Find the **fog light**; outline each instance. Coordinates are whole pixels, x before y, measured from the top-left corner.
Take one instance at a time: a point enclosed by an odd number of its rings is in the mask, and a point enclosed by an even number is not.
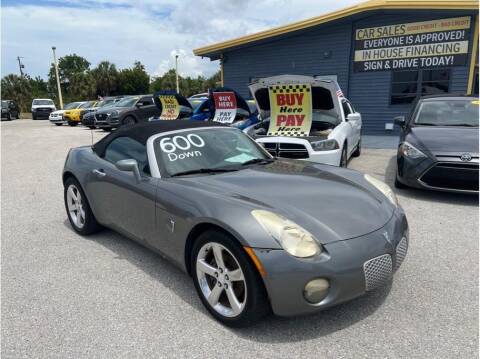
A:
[[[304,289],[304,297],[309,303],[316,304],[322,301],[327,295],[329,287],[329,282],[327,279],[319,278],[308,282]]]

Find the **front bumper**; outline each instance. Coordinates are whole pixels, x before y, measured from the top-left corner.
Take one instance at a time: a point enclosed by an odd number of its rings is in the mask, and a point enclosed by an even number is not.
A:
[[[421,159],[411,159],[403,156],[399,153],[397,156],[397,180],[405,185],[416,188],[449,192],[470,193],[478,193],[479,189],[478,185],[479,179],[479,159],[478,154],[473,156],[472,161],[462,162],[460,153],[444,153],[436,154],[434,158],[428,157]]]
[[[49,119],[49,118],[51,111],[34,111],[33,113],[32,111],[32,116],[35,115],[35,118],[40,119]]]
[[[322,151],[315,151],[312,147],[310,141],[302,138],[288,137],[262,137],[255,140],[260,144],[272,155],[276,157],[307,160],[313,162],[332,165],[339,166],[341,157],[341,149]]]
[[[52,123],[62,123],[62,124],[66,122],[63,117],[63,115],[59,115],[55,116],[50,115],[49,117],[49,121]]]
[[[388,223],[382,228],[372,233],[356,238],[331,243],[324,245],[325,252],[314,258],[301,259],[292,257],[283,250],[275,250],[255,249],[255,253],[266,270],[267,274],[263,279],[270,299],[272,310],[276,315],[289,316],[312,313],[355,298],[386,283],[400,266],[406,255],[408,244],[408,226],[406,218],[402,209],[398,208]],[[303,293],[306,284],[316,278],[324,278],[329,280],[330,285],[327,296],[317,304],[311,304],[305,300]]]

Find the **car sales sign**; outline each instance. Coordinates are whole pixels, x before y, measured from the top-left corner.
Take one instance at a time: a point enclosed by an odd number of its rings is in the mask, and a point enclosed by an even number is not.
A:
[[[215,104],[215,113],[213,121],[227,124],[231,124],[234,120],[236,116],[237,110],[237,104],[235,94],[234,92],[214,92],[213,96]]]
[[[291,84],[287,85],[274,85],[269,87],[269,96],[271,113],[270,114],[270,122],[268,132],[268,136],[309,136],[312,122],[312,105],[311,86],[308,84]]]
[[[180,110],[180,106],[175,96],[171,95],[160,95],[159,98],[160,101],[162,106],[162,110],[159,119],[162,120],[174,120],[178,118],[179,116]]]
[[[368,28],[357,29],[355,32],[354,71],[357,72],[441,67],[460,65],[465,65],[467,60],[471,20],[470,16],[419,22],[390,25]]]

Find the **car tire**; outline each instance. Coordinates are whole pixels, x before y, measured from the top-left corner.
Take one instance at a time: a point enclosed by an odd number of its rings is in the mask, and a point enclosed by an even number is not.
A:
[[[226,326],[239,328],[251,325],[259,321],[271,311],[266,291],[262,280],[247,253],[237,241],[228,234],[215,230],[210,230],[201,234],[194,243],[191,258],[191,271],[195,287],[202,302],[213,317]],[[215,258],[219,254],[224,264],[217,265]],[[234,271],[237,276],[235,280],[227,276]],[[214,269],[214,272],[206,273],[202,268]],[[202,261],[206,266],[201,265]],[[232,305],[232,301],[237,305]]]
[[[136,124],[137,121],[136,120],[133,116],[127,116],[123,119],[122,124],[123,125],[132,125]]]
[[[97,232],[102,229],[102,226],[97,222],[86,197],[84,192],[76,178],[70,177],[65,181],[64,188],[64,201],[68,219],[73,229],[78,233],[82,235],[89,235]]]
[[[344,167],[346,168],[348,164],[348,156],[347,143],[345,142],[342,148],[342,151],[339,165],[340,167]]]
[[[360,139],[355,150],[352,154],[353,157],[359,157],[361,154],[361,139]]]
[[[32,115],[32,120],[36,121],[35,120],[37,119],[35,115]]]
[[[61,126],[64,124],[60,123],[55,123],[56,126]]]
[[[101,129],[105,132],[111,132],[112,130],[112,128],[103,128]]]
[[[94,129],[97,127],[93,126],[87,126],[88,128],[93,130]]]
[[[68,121],[68,125],[72,127],[74,127],[78,125],[78,122],[72,121]]]

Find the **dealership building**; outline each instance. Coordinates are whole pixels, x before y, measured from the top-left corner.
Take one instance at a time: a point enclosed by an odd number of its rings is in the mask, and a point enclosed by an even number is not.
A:
[[[220,61],[223,86],[235,89],[243,96],[250,97],[248,84],[259,78],[283,74],[297,74],[323,77],[337,80],[344,94],[362,115],[364,134],[385,134],[394,133],[393,118],[399,115],[405,115],[410,111],[413,101],[420,96],[443,93],[478,94],[478,1],[446,0],[407,1],[403,0],[371,0],[348,8],[302,21],[193,50],[196,55]]]

